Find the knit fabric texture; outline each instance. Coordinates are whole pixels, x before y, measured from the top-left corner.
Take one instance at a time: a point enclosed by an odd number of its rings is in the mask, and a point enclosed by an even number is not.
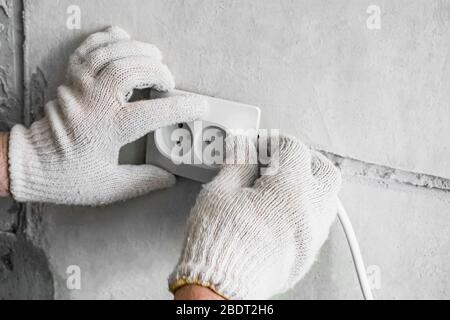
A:
[[[23,202],[48,202],[75,205],[101,205],[138,196],[153,190],[174,185],[174,176],[159,168],[149,165],[134,166],[117,164],[120,148],[158,128],[181,122],[193,121],[199,117],[205,108],[205,103],[197,97],[189,96],[130,102],[126,99],[135,88],[151,88],[165,92],[174,88],[174,80],[169,70],[161,61],[161,52],[153,45],[132,40],[124,30],[113,26],[104,31],[91,35],[75,52],[70,58],[66,83],[58,88],[57,99],[46,104],[44,118],[32,124],[29,129],[21,125],[15,126],[11,131],[9,145],[9,170],[11,183],[10,188],[15,200]]]
[[[195,284],[207,287],[230,299],[264,299],[286,291],[297,283],[311,267],[321,247],[328,237],[329,230],[337,214],[337,196],[341,183],[340,173],[331,162],[318,152],[311,150],[295,138],[283,136],[279,138],[279,151],[269,167],[271,174],[258,177],[259,169],[257,164],[226,164],[216,178],[202,189],[188,219],[187,233],[180,259],[169,279],[169,286],[173,293],[178,288],[178,284]],[[248,140],[242,137],[235,137],[234,142],[226,145],[237,150],[248,150]]]

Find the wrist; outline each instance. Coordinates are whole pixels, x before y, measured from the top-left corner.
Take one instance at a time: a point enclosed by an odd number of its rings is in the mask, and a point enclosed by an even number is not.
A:
[[[185,300],[187,295],[194,295],[209,293],[210,297],[215,297],[214,300],[230,300],[218,291],[212,283],[204,282],[200,281],[196,279],[192,279],[187,277],[183,277],[176,280],[175,279],[169,282],[169,289],[174,295],[176,300]],[[202,298],[194,299],[186,299],[188,300],[203,300]],[[210,298],[204,297],[205,300],[211,300]],[[181,295],[185,298],[180,298]]]
[[[1,132],[0,135],[0,197],[6,197],[10,196],[9,185],[9,177],[8,164],[9,134]]]
[[[225,300],[224,298],[216,293],[210,289],[202,286],[196,285],[185,285],[178,288],[174,293],[174,299],[177,300]]]
[[[54,177],[57,170],[53,170],[51,165],[57,158],[53,144],[53,139],[48,118],[45,117],[40,120],[35,122],[28,128],[22,125],[17,125],[13,127],[9,134],[8,168],[9,174],[9,191],[14,199],[19,202],[45,202],[49,197],[53,197],[56,193],[63,192],[62,187]]]

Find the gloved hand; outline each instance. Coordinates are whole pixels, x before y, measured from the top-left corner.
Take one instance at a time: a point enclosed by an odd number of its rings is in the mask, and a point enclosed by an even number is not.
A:
[[[340,173],[326,158],[317,152],[309,150],[305,145],[293,138],[281,137],[279,141],[279,168],[272,162],[270,170],[277,173],[258,178],[258,168],[257,164],[225,165],[216,178],[202,189],[192,210],[188,223],[187,235],[179,262],[169,279],[169,285],[172,292],[187,284],[194,284],[207,287],[223,297],[230,299],[264,299],[285,291],[296,284],[310,268],[320,248],[326,239],[337,212],[337,195],[341,181]],[[245,139],[235,137],[235,142],[227,144],[242,151],[246,149]]]
[[[21,125],[15,126],[10,133],[9,152],[10,190],[16,201],[47,202],[76,205],[101,205],[138,196],[153,190],[173,185],[176,179],[166,171],[150,165],[135,166],[118,164],[119,151],[122,146],[143,136],[154,129],[176,123],[196,120],[204,110],[204,102],[195,97],[177,97],[128,103],[127,98],[133,89],[152,87],[160,91],[174,89],[174,81],[169,69],[161,62],[162,56],[156,46],[131,40],[126,31],[112,26],[103,32],[93,34],[78,48],[70,59],[66,84],[58,88],[57,99],[45,105],[45,117],[35,123],[28,129]]]

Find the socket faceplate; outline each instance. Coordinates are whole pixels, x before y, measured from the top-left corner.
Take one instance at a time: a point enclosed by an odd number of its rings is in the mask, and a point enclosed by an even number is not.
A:
[[[190,123],[181,124],[166,128],[161,128],[148,135],[147,141],[146,162],[163,168],[176,175],[204,183],[210,181],[217,173],[219,169],[217,165],[211,163],[206,155],[211,153],[211,157],[220,156],[223,150],[216,150],[213,146],[209,146],[215,135],[221,136],[227,131],[238,131],[253,132],[255,140],[259,128],[261,111],[258,107],[177,90],[166,93],[151,91],[151,98],[162,98],[177,95],[197,95],[206,99],[208,106],[201,120]],[[186,137],[186,132],[190,132],[191,137]],[[188,160],[189,164],[179,163],[184,161]]]

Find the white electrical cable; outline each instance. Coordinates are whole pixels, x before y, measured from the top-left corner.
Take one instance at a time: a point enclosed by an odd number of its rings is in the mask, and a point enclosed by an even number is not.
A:
[[[350,249],[355,267],[360,285],[362,293],[366,301],[367,300],[374,300],[374,298],[371,290],[362,256],[356,236],[350,220],[345,209],[342,204],[340,200],[338,200],[338,216],[346,236]]]

